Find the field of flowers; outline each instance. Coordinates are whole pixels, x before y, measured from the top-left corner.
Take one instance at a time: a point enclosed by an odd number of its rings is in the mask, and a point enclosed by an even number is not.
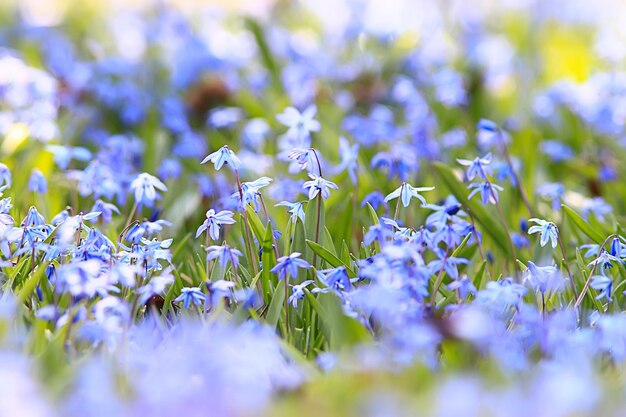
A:
[[[0,417],[193,416],[626,416],[626,235],[621,226],[626,218],[626,46],[626,4],[618,0],[444,0],[305,0],[260,2],[8,0],[0,3]]]

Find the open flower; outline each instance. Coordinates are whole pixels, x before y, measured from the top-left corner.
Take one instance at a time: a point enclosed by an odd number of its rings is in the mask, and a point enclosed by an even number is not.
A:
[[[404,207],[408,207],[412,198],[417,198],[422,204],[422,206],[426,205],[426,201],[422,195],[418,194],[421,192],[434,190],[435,187],[415,187],[405,182],[401,186],[385,197],[385,203],[396,198],[400,197]]]
[[[155,200],[160,197],[156,190],[167,191],[167,187],[158,178],[147,173],[141,173],[133,180],[130,187],[134,193],[135,199],[138,204],[150,207],[153,205]]]
[[[321,177],[313,174],[309,174],[309,177],[313,180],[308,181],[303,184],[303,188],[309,190],[309,199],[311,200],[315,198],[320,191],[322,196],[326,200],[330,195],[330,188],[334,189],[338,189],[338,187],[334,182],[328,181]]]
[[[216,151],[208,155],[200,164],[204,164],[209,161],[213,163],[216,170],[220,170],[223,165],[227,165],[234,170],[238,170],[241,165],[241,162],[232,150],[230,150],[228,146],[224,145],[223,147]]]
[[[233,216],[233,211],[224,210],[216,213],[214,209],[211,209],[206,212],[206,218],[202,225],[197,229],[196,236],[197,239],[204,231],[208,232],[211,239],[215,240],[219,239],[219,235],[220,225],[227,224],[234,224],[235,220],[231,217]]]
[[[541,219],[533,218],[528,221],[536,223],[536,225],[529,227],[528,234],[540,233],[540,244],[542,247],[546,245],[550,239],[553,248],[557,248],[559,232],[557,226],[553,223]]]

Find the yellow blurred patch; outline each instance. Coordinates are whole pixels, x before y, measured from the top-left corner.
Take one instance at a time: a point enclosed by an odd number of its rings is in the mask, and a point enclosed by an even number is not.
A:
[[[0,150],[5,154],[12,154],[29,136],[29,129],[27,125],[23,123],[16,123],[11,126],[2,143]]]
[[[560,27],[553,27],[546,30],[541,39],[543,39],[542,48],[540,55],[543,60],[543,74],[544,78],[548,83],[556,81],[560,79],[567,78],[576,81],[583,81],[588,78],[593,69],[595,60],[594,55],[591,49],[590,41],[584,30],[580,29],[568,29]]]

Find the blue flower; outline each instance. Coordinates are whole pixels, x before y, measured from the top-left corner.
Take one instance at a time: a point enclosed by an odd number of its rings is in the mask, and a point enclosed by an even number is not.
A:
[[[220,268],[225,269],[228,263],[231,262],[235,269],[239,264],[239,257],[243,255],[238,249],[234,249],[227,245],[219,246],[213,245],[206,248],[207,253],[206,260],[209,261],[215,259],[219,259]]]
[[[484,182],[482,183],[473,183],[468,186],[468,188],[473,189],[468,196],[468,200],[480,192],[482,201],[484,205],[487,205],[490,201],[493,205],[497,203],[499,197],[498,192],[504,189],[496,184],[488,182]]]
[[[289,107],[285,109],[283,113],[277,115],[276,118],[280,123],[290,128],[289,129],[286,135],[290,138],[298,142],[302,141],[310,136],[310,132],[316,132],[320,130],[320,123],[313,118],[317,112],[317,107],[314,105],[310,105],[301,114],[295,107]]]
[[[188,309],[192,303],[197,306],[203,306],[206,296],[200,289],[199,287],[185,287],[181,289],[181,293],[178,297],[174,299],[174,302],[178,302],[183,301],[183,308]]]
[[[30,177],[28,185],[29,191],[44,194],[47,192],[47,188],[48,186],[46,178],[41,171],[37,169],[33,169],[32,173]]]
[[[552,209],[556,211],[560,209],[561,203],[561,199],[563,196],[565,189],[563,185],[559,183],[544,183],[536,189],[536,193],[541,196],[547,198],[551,201]]]
[[[528,268],[525,272],[524,277],[525,281],[528,282],[532,289],[544,294],[562,289],[563,285],[563,278],[555,266],[544,266],[542,267],[538,266],[531,261],[528,261]]]
[[[333,170],[333,174],[338,174],[346,170],[347,170],[353,184],[356,184],[357,180],[358,156],[359,148],[359,144],[350,145],[348,141],[342,135],[339,139],[339,154],[341,158],[341,162]]]
[[[595,217],[602,222],[608,214],[612,213],[613,209],[603,198],[599,197],[595,197],[584,201],[582,209],[582,215],[586,220],[592,212]]]
[[[243,118],[243,112],[240,108],[232,107],[224,107],[222,108],[218,108],[211,111],[207,119],[207,124],[208,124],[216,128],[228,128],[232,127]]]
[[[303,289],[314,282],[313,280],[306,280],[299,284],[292,285],[292,294],[289,296],[288,301],[293,307],[293,308],[297,308],[298,300],[302,299],[305,294]]]
[[[219,235],[220,225],[227,224],[234,224],[235,220],[231,217],[233,216],[233,211],[224,210],[216,213],[214,209],[211,209],[206,212],[206,218],[202,225],[197,229],[196,236],[197,239],[204,231],[208,232],[211,239],[215,240],[219,239]]]
[[[532,218],[528,221],[536,223],[536,225],[529,227],[528,234],[540,233],[540,244],[543,248],[548,242],[550,240],[553,248],[557,248],[559,233],[557,226],[553,223],[540,219]]]
[[[11,172],[7,165],[0,163],[0,186],[6,186],[10,187],[12,183],[12,177]]]
[[[300,268],[307,269],[312,267],[308,262],[304,260],[299,258],[301,254],[297,252],[295,252],[287,256],[280,257],[277,261],[277,263],[271,270],[272,273],[278,274],[279,279],[284,279],[288,274],[292,279],[296,279],[298,275],[298,269]]]
[[[281,201],[274,206],[283,206],[288,207],[288,211],[291,215],[291,220],[294,224],[299,217],[304,224],[305,218],[305,213],[303,207],[303,202],[298,202],[292,203],[285,201]]]
[[[463,299],[467,298],[468,295],[476,295],[477,291],[476,287],[467,275],[462,275],[447,285],[447,288],[452,291],[458,290],[460,298]]]
[[[446,256],[441,249],[437,251],[439,258],[432,261],[428,264],[428,268],[430,269],[431,273],[436,274],[443,270],[446,272],[449,277],[456,280],[458,277],[458,269],[457,265],[462,264],[470,264],[469,260],[462,258],[458,258],[450,256]]]
[[[619,258],[610,254],[610,253],[603,249],[602,249],[596,259],[594,259],[590,264],[589,262],[588,267],[600,265],[604,269],[609,269],[613,267],[612,261],[619,264],[624,262]]]
[[[267,122],[263,119],[259,118],[255,118],[248,121],[245,125],[242,131],[242,138],[244,143],[249,146],[255,149],[260,149],[264,142],[267,136],[270,132],[270,128]]]
[[[485,149],[490,148],[495,145],[499,145],[509,141],[509,139],[507,135],[504,131],[500,129],[496,123],[490,120],[485,119],[481,119],[477,125],[477,140],[481,148]]]
[[[487,175],[489,172],[487,166],[491,163],[492,157],[491,153],[489,153],[482,158],[477,157],[473,160],[457,159],[457,162],[462,165],[468,167],[466,175],[467,179],[471,182],[477,175],[483,180],[487,180]]]
[[[304,189],[309,189],[308,194],[310,200],[314,199],[321,191],[322,198],[327,199],[330,195],[330,188],[337,190],[338,186],[334,183],[323,178],[310,173],[309,176],[312,180],[310,181],[306,181],[303,185]]]
[[[606,298],[608,302],[612,302],[611,294],[612,290],[613,280],[603,275],[596,275],[592,277],[590,287],[600,292],[596,298],[598,300],[603,299],[601,298]]]
[[[176,159],[172,158],[165,158],[161,163],[157,171],[158,175],[166,181],[171,178],[175,179],[179,177],[182,171],[182,167],[180,162]]]
[[[401,186],[385,197],[385,203],[396,198],[401,197],[401,200],[404,207],[408,207],[412,198],[417,198],[422,203],[422,207],[426,205],[426,201],[422,195],[418,194],[421,192],[434,190],[435,187],[414,187],[409,184],[404,182]]]
[[[159,195],[156,190],[167,191],[167,187],[158,178],[146,173],[141,173],[132,181],[130,187],[134,194],[136,203],[140,205],[144,205],[148,207],[152,207],[156,199],[158,199]]]
[[[385,200],[385,196],[377,190],[366,195],[361,203],[361,207],[365,207],[364,206],[369,203],[376,211],[382,204],[387,210],[389,206]]]
[[[100,199],[98,199],[94,204],[91,210],[93,212],[101,212],[102,216],[102,221],[106,223],[110,223],[112,221],[112,217],[114,212],[120,214],[119,209],[113,204],[105,202]]]
[[[65,170],[69,166],[70,162],[74,159],[81,161],[86,161],[91,160],[92,156],[91,152],[87,149],[82,147],[71,147],[59,145],[49,145],[45,148],[52,153],[54,160],[60,169]]]
[[[223,147],[216,151],[208,155],[200,164],[203,164],[209,161],[213,163],[216,170],[220,170],[223,165],[227,165],[234,170],[238,170],[241,165],[241,162],[238,158],[233,151],[232,152],[226,144]]]
[[[315,151],[311,148],[294,148],[289,151],[278,154],[279,159],[285,159],[293,161],[292,165],[290,165],[289,173],[294,173],[300,170],[307,170],[308,173],[316,173],[320,171],[320,165],[318,162],[318,157]],[[293,164],[293,163],[297,164],[297,168]]]
[[[271,183],[272,179],[268,177],[263,177],[251,182],[245,182],[241,183],[241,195],[238,191],[232,194],[231,197],[237,200],[241,209],[245,209],[248,204],[253,203],[256,211],[258,212],[260,210],[260,206],[258,201],[258,197],[260,194],[260,189],[267,186]],[[243,197],[243,205],[241,200]]]
[[[351,282],[347,272],[347,270],[344,266],[340,266],[335,268],[317,271],[317,275],[319,280],[325,285],[329,288],[336,291],[340,290],[343,291],[347,291],[351,289]]]

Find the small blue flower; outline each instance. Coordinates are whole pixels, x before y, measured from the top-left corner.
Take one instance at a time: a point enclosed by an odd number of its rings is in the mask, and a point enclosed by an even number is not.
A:
[[[65,170],[69,166],[70,162],[74,159],[81,161],[86,161],[91,160],[92,156],[91,152],[87,149],[82,147],[71,147],[59,145],[49,145],[45,148],[52,153],[54,160],[60,169]]]
[[[389,207],[388,203],[385,200],[385,196],[377,190],[366,195],[361,203],[361,207],[365,207],[368,202],[376,211],[382,204],[387,210]]]
[[[294,162],[299,170],[305,170],[309,173],[317,173],[320,169],[320,165],[318,162],[318,157],[315,151],[311,148],[294,148],[289,151],[279,154],[279,159],[285,159],[293,161],[292,165],[290,165],[290,173],[294,173],[298,171],[293,164]]]
[[[528,261],[528,268],[525,272],[524,279],[531,287],[533,289],[543,294],[549,293],[553,291],[557,291],[561,289],[563,285],[563,278],[557,269],[555,265],[539,267],[531,261]]]
[[[347,170],[353,184],[356,184],[357,180],[358,159],[359,145],[357,144],[351,145],[342,135],[339,139],[339,154],[341,158],[341,162],[334,168],[333,173],[338,174],[346,170]]]
[[[44,194],[47,192],[47,188],[48,186],[46,178],[41,171],[37,169],[33,169],[28,185],[29,191]]]
[[[188,309],[192,303],[197,306],[203,306],[206,296],[200,289],[199,287],[186,287],[181,289],[181,293],[173,302],[178,302],[183,301],[183,305],[185,309]]]
[[[590,287],[595,290],[600,292],[596,298],[598,300],[603,299],[601,298],[606,298],[608,302],[612,301],[611,295],[613,283],[612,279],[603,275],[596,275],[592,277]]]
[[[239,257],[243,255],[238,249],[234,249],[227,245],[219,246],[213,245],[206,248],[207,252],[206,260],[209,261],[215,259],[219,259],[220,268],[225,269],[228,263],[231,262],[236,269],[239,264]]]
[[[233,151],[231,151],[227,145],[225,145],[217,151],[216,151],[208,155],[200,164],[203,164],[209,161],[213,163],[216,170],[220,170],[223,165],[227,165],[234,170],[238,170],[241,165],[241,162],[238,158]]]
[[[458,277],[458,264],[470,264],[469,260],[462,258],[450,257],[452,256],[446,257],[443,251],[439,250],[440,251],[436,251],[439,257],[439,258],[432,261],[428,264],[428,268],[429,268],[432,274],[436,274],[443,270],[446,272],[449,277],[456,280]]]
[[[304,260],[299,258],[301,254],[297,252],[295,252],[287,256],[280,257],[277,261],[277,263],[271,270],[272,273],[278,274],[279,279],[284,279],[288,274],[292,279],[296,279],[298,275],[298,269],[300,268],[307,269],[312,267],[308,262]]]
[[[477,291],[476,287],[467,275],[462,275],[447,285],[447,288],[452,291],[458,290],[460,298],[463,299],[467,298],[468,295],[476,295]]]
[[[102,213],[102,219],[105,223],[109,223],[112,221],[112,217],[114,212],[120,214],[119,209],[113,204],[105,202],[99,198],[94,204],[91,210],[93,213],[98,211]]]
[[[422,195],[418,194],[421,192],[434,190],[436,187],[414,187],[408,183],[404,182],[401,186],[386,196],[384,201],[387,202],[394,199],[400,197],[403,205],[405,208],[408,207],[412,198],[417,198],[422,203],[422,207],[426,205],[426,201]]]
[[[496,204],[499,198],[498,191],[502,191],[504,189],[500,186],[489,182],[484,182],[482,183],[473,183],[468,186],[468,188],[473,189],[468,196],[468,200],[480,192],[481,198],[484,205],[488,205],[488,203]]]
[[[620,264],[624,262],[619,258],[610,254],[610,253],[603,249],[600,252],[599,256],[590,263],[589,262],[588,267],[600,265],[604,269],[609,269],[613,267],[613,262]]]
[[[292,285],[292,294],[289,296],[288,301],[293,307],[293,308],[297,308],[298,300],[302,299],[305,294],[303,289],[314,282],[313,280],[306,280],[299,284]]]
[[[489,172],[487,166],[491,163],[492,157],[491,153],[489,153],[482,158],[477,157],[473,160],[457,159],[457,162],[462,165],[469,167],[467,170],[466,176],[469,181],[472,181],[477,175],[483,180],[487,180],[487,175]]]
[[[305,213],[303,207],[303,202],[298,202],[292,203],[285,201],[281,201],[274,206],[283,206],[288,207],[288,211],[291,215],[291,220],[294,224],[299,217],[304,224],[305,218]]]
[[[197,239],[204,231],[208,232],[211,239],[215,240],[219,239],[219,235],[220,225],[227,224],[234,224],[233,213],[232,211],[224,210],[216,213],[214,209],[211,209],[206,212],[206,218],[202,225],[197,229],[196,236]]]
[[[285,109],[283,113],[277,115],[276,118],[280,123],[290,128],[289,129],[286,135],[296,141],[301,141],[309,137],[311,132],[315,132],[319,131],[321,127],[319,122],[314,118],[318,108],[314,105],[310,105],[301,114],[295,107],[289,107]]]
[[[564,195],[565,189],[563,185],[559,183],[544,183],[536,189],[537,195],[544,197],[550,200],[551,202],[552,209],[556,211],[560,209],[561,203],[561,199]]]
[[[241,209],[243,209],[250,203],[254,204],[255,211],[260,211],[260,205],[258,199],[260,192],[259,190],[264,187],[269,186],[272,181],[272,179],[268,177],[262,177],[252,182],[245,182],[241,183],[241,195],[238,191],[232,194],[231,197],[237,200]],[[243,198],[243,205],[242,203]]]
[[[303,188],[308,190],[309,199],[312,200],[321,192],[322,198],[327,199],[330,195],[330,188],[337,190],[338,186],[334,183],[323,178],[310,173],[309,176],[312,180],[311,181],[307,181],[303,184]]]
[[[529,227],[528,234],[540,233],[540,244],[543,248],[548,242],[550,240],[553,248],[557,248],[559,233],[557,226],[553,223],[540,219],[532,218],[528,221],[536,223],[536,225]]]
[[[0,163],[0,186],[6,186],[10,187],[12,183],[12,177],[11,172],[7,165]]]
[[[317,275],[320,281],[329,288],[330,288],[336,291],[340,290],[343,291],[347,291],[351,289],[351,282],[346,269],[343,265],[335,268],[317,271]]]
[[[164,192],[167,191],[167,187],[157,178],[147,173],[141,173],[131,182],[130,189],[134,192],[135,200],[139,205],[144,205],[148,207],[152,207],[155,201],[159,198],[159,194],[157,193],[157,189]]]

